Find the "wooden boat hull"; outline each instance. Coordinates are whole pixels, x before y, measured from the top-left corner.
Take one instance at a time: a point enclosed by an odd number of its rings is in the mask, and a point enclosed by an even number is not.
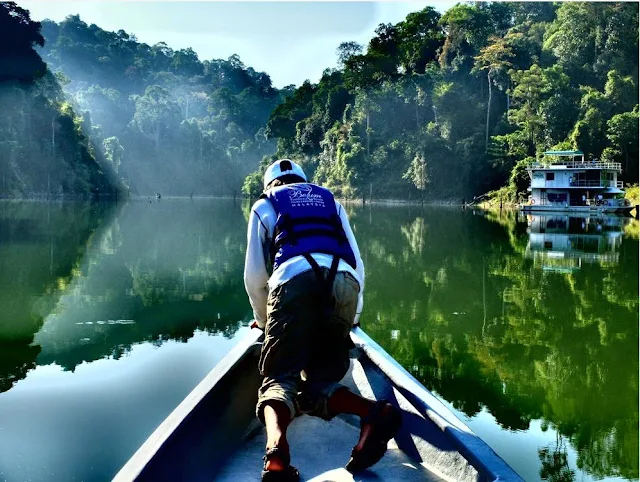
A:
[[[257,391],[262,380],[256,368],[262,334],[259,330],[251,330],[185,399],[153,433],[114,478],[115,482],[134,481],[184,480],[193,481],[244,481],[259,480],[265,441],[264,429],[254,415]],[[386,398],[403,410],[403,425],[395,439],[390,441],[388,454],[367,472],[358,475],[358,480],[403,480],[518,481],[522,480],[498,455],[359,328],[351,333],[357,348],[352,351],[351,369],[343,381],[345,385],[369,398]],[[343,467],[348,459],[351,448],[357,441],[359,432],[358,420],[352,416],[340,416],[328,422],[308,416],[294,418],[288,433],[292,454],[292,462],[301,471],[301,480],[322,481],[355,480]]]

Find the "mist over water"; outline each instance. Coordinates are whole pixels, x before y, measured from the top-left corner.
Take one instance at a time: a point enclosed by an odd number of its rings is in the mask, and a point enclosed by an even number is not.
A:
[[[124,193],[143,196],[156,194],[186,196],[193,194],[202,196],[239,194],[246,176],[256,170],[261,157],[275,153],[275,140],[266,138],[265,127],[270,113],[291,89],[275,89],[268,75],[245,65],[237,54],[225,59],[202,59],[190,48],[175,50],[163,42],[150,45],[138,41],[135,35],[121,30],[110,32],[86,23],[77,15],[70,15],[63,22],[42,21],[42,34],[46,42],[36,50],[56,74],[66,102],[73,106],[82,120],[83,131],[121,183]]]

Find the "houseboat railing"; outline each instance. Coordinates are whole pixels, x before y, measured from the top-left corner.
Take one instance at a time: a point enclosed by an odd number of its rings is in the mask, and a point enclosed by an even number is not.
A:
[[[607,187],[623,189],[623,181],[611,181],[589,180],[574,180],[569,181],[569,187]]]
[[[528,167],[532,169],[550,169],[559,168],[582,169],[606,169],[619,171],[621,172],[622,168],[621,163],[617,162],[599,161],[588,161],[584,162],[568,161],[561,161],[557,162],[551,162],[547,163],[541,162],[532,162]]]

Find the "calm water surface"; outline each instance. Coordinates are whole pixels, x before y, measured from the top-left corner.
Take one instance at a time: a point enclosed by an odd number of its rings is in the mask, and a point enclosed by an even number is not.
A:
[[[488,443],[527,481],[638,480],[638,223],[618,218],[522,217],[440,208],[357,206],[348,208],[365,262],[367,276],[363,328]],[[22,203],[0,203],[0,481],[108,481],[163,419],[248,330],[251,312],[242,281],[248,205],[227,200],[166,199],[113,205]]]

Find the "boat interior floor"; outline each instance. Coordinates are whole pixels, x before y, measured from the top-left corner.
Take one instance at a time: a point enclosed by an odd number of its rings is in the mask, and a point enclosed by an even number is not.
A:
[[[395,438],[389,441],[387,453],[379,462],[366,471],[353,475],[344,468],[350,457],[352,448],[358,442],[360,431],[359,418],[353,415],[340,415],[329,421],[306,415],[296,417],[289,427],[287,434],[291,452],[291,464],[300,470],[301,481],[323,482],[328,481],[404,481],[474,480],[475,470],[463,459],[444,434],[429,420],[425,419],[370,361],[364,357],[353,359],[348,373],[341,382],[351,390],[371,400],[382,399],[392,400],[403,412],[403,425]],[[224,482],[260,480],[267,433],[260,422],[254,417],[247,427],[239,446],[223,463],[215,477],[216,481]]]
[[[300,472],[300,480],[309,482],[377,481],[444,481],[399,450],[393,439],[389,443],[389,448],[383,459],[366,471],[353,475],[343,468],[349,459],[352,447],[357,443],[360,430],[353,422],[342,417],[337,417],[328,422],[318,418],[309,416],[301,416],[293,420],[287,433],[291,448],[291,462]],[[216,482],[260,481],[266,437],[265,429],[261,426],[255,426],[243,445],[239,448],[215,477]]]

